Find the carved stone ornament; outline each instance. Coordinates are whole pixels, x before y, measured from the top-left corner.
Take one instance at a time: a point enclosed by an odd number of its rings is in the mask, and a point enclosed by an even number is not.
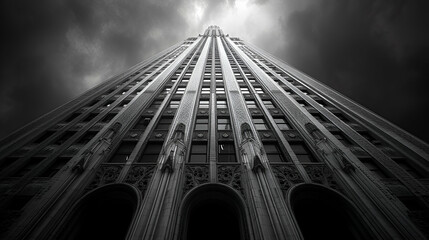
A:
[[[193,188],[201,184],[210,182],[209,181],[209,169],[207,165],[186,165],[185,172],[185,182],[184,191],[185,193],[192,189]]]
[[[261,161],[259,156],[257,155],[255,155],[253,159],[253,164],[252,171],[256,173],[259,170],[261,170],[262,173],[265,169],[265,168]]]
[[[254,136],[252,130],[249,125],[248,123],[243,123],[241,126],[241,132],[243,141],[250,139],[254,139]]]
[[[72,171],[79,173],[82,173],[86,168],[90,158],[92,157],[93,153],[93,151],[87,149],[87,150],[84,151],[79,161],[72,167]]]
[[[241,166],[237,164],[238,165],[222,165],[218,166],[218,172],[217,170],[218,180],[219,182],[228,185],[232,187],[238,191],[244,196],[243,187],[242,189],[241,180],[241,174],[242,174],[241,170]]]
[[[135,186],[144,194],[152,177],[155,167],[155,165],[136,165],[132,166],[125,179],[125,182],[131,184]]]
[[[167,158],[162,165],[161,170],[161,172],[169,171],[171,174],[173,171],[173,166],[174,152],[175,151],[171,150]]]
[[[303,163],[304,168],[306,171],[311,180],[316,183],[322,184],[326,186],[331,187],[338,190],[339,188],[334,178],[334,176],[331,170],[324,164],[320,164],[314,165],[316,164],[312,164],[304,165]]]
[[[123,167],[123,165],[115,164],[102,164],[98,169],[93,180],[86,190],[88,191],[104,185],[107,184],[115,182],[116,180],[119,176],[120,172]]]
[[[272,165],[272,168],[273,172],[277,179],[279,183],[281,190],[286,191],[292,186],[298,183],[304,182],[303,181],[303,179],[299,173],[294,165]]]

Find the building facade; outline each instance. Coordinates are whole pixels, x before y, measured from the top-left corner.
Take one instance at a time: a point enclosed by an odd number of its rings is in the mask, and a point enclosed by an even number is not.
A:
[[[428,236],[429,186],[429,145],[418,139],[317,81],[252,45],[223,33],[218,26],[210,26],[203,34],[185,40],[95,87],[81,96],[34,121],[1,141],[0,150],[0,204],[1,238],[8,239],[283,239],[424,239]]]

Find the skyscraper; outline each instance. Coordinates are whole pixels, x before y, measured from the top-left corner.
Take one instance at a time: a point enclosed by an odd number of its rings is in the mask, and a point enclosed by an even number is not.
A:
[[[93,88],[81,96],[34,121],[1,141],[0,150],[0,205],[1,237],[9,239],[333,239],[424,239],[428,235],[429,181],[428,145],[321,83],[241,39],[224,34],[218,26],[211,26],[201,35],[183,41]]]

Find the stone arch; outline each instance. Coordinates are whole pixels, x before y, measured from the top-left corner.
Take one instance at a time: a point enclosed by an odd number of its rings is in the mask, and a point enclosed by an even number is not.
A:
[[[70,240],[75,239],[126,239],[130,228],[132,224],[141,201],[141,194],[136,188],[130,185],[122,183],[107,184],[91,191],[78,200],[64,218],[60,225],[60,229],[53,238]]]
[[[318,239],[348,239],[352,240],[367,239],[371,239],[375,236],[365,217],[355,205],[342,194],[334,190],[319,184],[309,183],[297,184],[289,190],[286,197],[288,206],[292,211],[294,217],[305,240]]]
[[[251,239],[252,234],[249,234],[250,225],[249,215],[243,198],[233,189],[227,185],[221,184],[207,183],[199,186],[187,193],[182,202],[179,214],[176,232],[176,239],[186,239],[190,240],[195,239]]]

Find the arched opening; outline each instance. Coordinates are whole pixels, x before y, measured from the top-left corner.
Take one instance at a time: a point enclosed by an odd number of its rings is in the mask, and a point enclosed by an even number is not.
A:
[[[303,184],[297,186],[290,191],[289,196],[289,202],[302,234],[305,240],[320,239],[346,239],[350,240],[371,239],[369,228],[366,226],[364,218],[358,211],[355,206],[339,193],[320,185],[312,184]]]
[[[82,198],[74,207],[69,218],[63,224],[63,229],[58,235],[59,238],[72,240],[73,239],[125,239],[130,225],[132,221],[139,202],[139,193],[132,187],[125,184],[113,184],[104,186],[89,193]]]
[[[220,184],[205,184],[193,190],[186,196],[182,206],[180,224],[178,231],[181,239],[193,240],[196,239],[207,239],[212,240],[218,239],[227,240],[248,239],[246,211],[242,199],[235,191],[228,187]]]

